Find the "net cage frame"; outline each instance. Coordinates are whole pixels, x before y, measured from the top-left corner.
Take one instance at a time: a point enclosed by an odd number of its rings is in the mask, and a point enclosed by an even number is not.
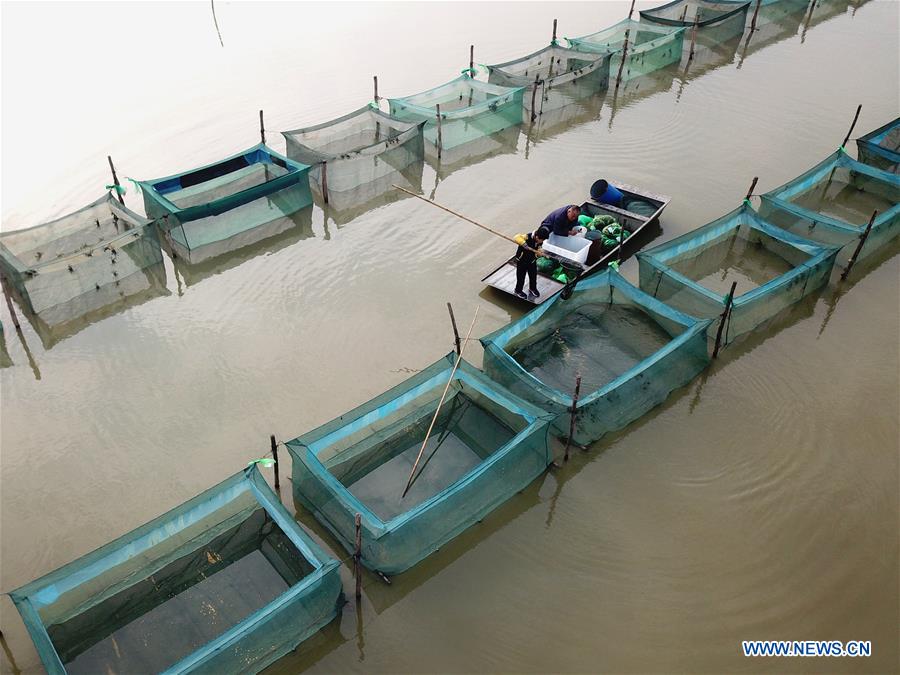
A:
[[[564,318],[586,304],[622,304],[635,307],[649,316],[672,337],[669,343],[594,391],[581,393],[575,407],[575,424],[572,440],[583,446],[593,443],[608,433],[621,429],[664,401],[672,391],[687,384],[706,367],[710,360],[706,334],[711,322],[685,314],[650,296],[631,284],[611,267],[579,282],[568,300],[557,294],[519,319],[481,338],[484,354],[484,373],[514,393],[551,412],[554,416],[552,431],[561,438],[569,437],[573,395],[547,384],[528,371],[506,351],[506,346],[543,321],[552,326],[555,319]],[[672,327],[682,331],[673,337]]]
[[[674,0],[659,6],[639,11],[640,21],[654,24],[690,28],[697,25],[697,37],[708,43],[725,42],[743,33],[752,0]],[[686,16],[684,21],[666,16],[660,13],[679,15],[677,8],[685,5],[698,7],[696,11],[717,12],[713,16],[696,21]]]
[[[350,191],[393,173],[402,171],[415,162],[424,162],[424,121],[411,121],[397,118],[380,110],[373,101],[369,104],[340,117],[315,125],[280,132],[285,139],[287,157],[310,166],[310,177],[321,194],[327,184],[328,193]],[[364,116],[370,118],[376,135],[383,129],[388,129],[387,137],[368,143],[353,146],[340,152],[323,152],[322,145],[325,139],[317,140],[318,132],[347,123]],[[350,174],[361,164],[371,162],[373,167],[368,172],[369,178],[355,178]],[[379,170],[378,163],[384,154],[390,155],[385,161],[385,168]],[[323,179],[323,171],[327,172]]]
[[[610,71],[617,72],[622,63],[625,33],[629,31],[628,52],[625,56],[626,62],[622,72],[622,81],[626,82],[637,77],[651,73],[675,63],[679,63],[682,57],[683,45],[686,28],[657,24],[627,18],[610,27],[575,38],[566,38],[567,42],[580,51],[589,51],[606,52],[611,54]],[[657,33],[658,37],[635,44],[633,36],[635,32],[646,31],[650,33]],[[658,54],[666,48],[666,57],[648,69],[643,66],[648,58]]]
[[[900,116],[876,129],[856,139],[858,160],[879,169],[893,173],[900,173],[900,147],[893,149],[882,144],[890,134],[895,133],[900,135]]]
[[[744,203],[736,209],[706,224],[664,243],[638,253],[640,288],[658,300],[663,280],[668,281],[662,301],[695,316],[712,319],[710,334],[718,330],[717,318],[725,311],[728,294],[722,295],[672,268],[672,262],[695,257],[687,255],[709,243],[712,247],[738,234],[741,228],[750,228],[807,258],[797,265],[777,254],[794,268],[748,291],[737,288],[723,338],[724,345],[750,331],[788,307],[816,291],[828,282],[838,253],[839,247],[825,246],[790,233],[768,222],[748,204]]]
[[[458,97],[451,90],[469,87],[487,96],[485,100],[464,107],[451,110],[441,109],[442,140],[440,144],[443,149],[451,149],[482,137],[487,136],[512,126],[522,125],[523,117],[523,107],[524,87],[505,87],[474,79],[468,74],[463,74],[455,79],[433,88],[404,97],[387,98],[391,116],[400,119],[425,122],[423,133],[426,140],[434,146],[438,145],[436,105],[450,102]],[[460,90],[459,101],[464,97]]]
[[[149,217],[157,220],[172,241],[187,253],[233,239],[239,240],[241,235],[254,228],[291,215],[311,205],[313,201],[309,184],[309,166],[291,159],[273,150],[262,142],[247,149],[211,163],[167,176],[137,182],[143,194],[145,211]],[[256,165],[273,165],[285,170],[285,174],[209,201],[181,208],[165,197],[172,193],[213,182]],[[217,217],[260,200],[275,198],[288,202],[286,209],[281,209],[270,218],[259,221],[247,217],[221,233],[204,239],[199,231],[191,231],[190,223]],[[208,234],[212,234],[214,220],[196,225]],[[226,251],[217,251],[214,256]]]
[[[337,615],[342,597],[339,562],[326,554],[291,516],[259,471],[255,463],[162,515],[85,555],[9,593],[20,614],[45,668],[50,675],[63,675],[67,672],[39,611],[68,594],[121,566],[123,574],[113,585],[101,585],[99,591],[82,600],[50,625],[79,616],[104,600],[144,580],[181,555],[203,548],[205,539],[260,508],[264,509],[312,570],[284,592],[221,634],[167,668],[166,673],[206,672],[225,673],[257,672],[294,649],[303,641],[331,621]],[[252,507],[244,507],[215,526],[195,535],[189,529],[235,501],[249,498],[256,504]],[[169,539],[178,537],[180,533],[185,539],[162,557],[148,561],[139,559]],[[129,570],[136,560],[139,567]]]
[[[814,241],[841,247],[841,257],[856,247],[857,241],[865,231],[868,220],[853,223],[791,203],[789,199],[812,188],[838,169],[847,169],[851,174],[858,174],[885,185],[897,195],[892,207],[879,212],[872,224],[871,232],[857,258],[862,259],[884,246],[900,232],[900,175],[881,170],[851,158],[844,149],[839,148],[836,152],[799,176],[761,195],[760,215],[774,225],[786,231],[802,230],[801,236]]]
[[[522,87],[530,91],[535,91],[539,85],[542,89],[542,98],[546,95],[546,90],[565,85],[577,85],[582,89],[579,95],[573,99],[585,98],[608,88],[610,72],[610,54],[581,50],[552,44],[527,55],[501,63],[486,65],[489,83],[509,87]],[[550,74],[554,61],[558,66],[564,58],[568,66],[568,59],[589,62],[578,68],[565,70],[556,75]],[[526,110],[531,110],[531,97],[523,95],[523,105]],[[544,68],[544,62],[549,56],[550,68]],[[541,77],[537,74],[548,70],[547,76]],[[517,72],[525,64],[530,64],[521,72]]]
[[[110,192],[91,203],[56,219],[25,228],[0,233],[0,271],[9,281],[30,314],[41,317],[51,326],[105,306],[116,300],[115,296],[99,305],[82,309],[69,307],[86,296],[120,284],[128,278],[164,261],[152,220],[136,213],[120,203]],[[37,254],[37,247],[51,248],[69,246],[53,257]],[[23,258],[27,255],[35,256],[33,262]],[[101,217],[107,209],[110,213],[101,221]],[[86,225],[77,223],[84,218]]]
[[[384,419],[429,392],[439,393],[449,380],[457,355],[452,352],[400,384],[333,420],[286,443],[292,458],[294,497],[337,538],[348,552],[355,553],[355,514],[361,515],[361,561],[367,568],[391,575],[401,573],[421,561],[523,489],[546,470],[553,460],[546,433],[551,417],[548,413],[507,391],[464,360],[459,363],[451,387],[467,387],[510,416],[522,419],[524,425],[513,437],[447,486],[411,508],[387,520],[380,518],[362,501],[350,492],[319,458],[318,454],[377,420]],[[388,429],[427,408],[420,406]],[[401,483],[394,486],[398,494],[404,489]],[[429,419],[434,410],[427,407]]]

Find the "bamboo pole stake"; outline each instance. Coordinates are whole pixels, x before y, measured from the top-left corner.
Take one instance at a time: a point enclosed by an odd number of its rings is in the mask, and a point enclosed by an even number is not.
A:
[[[539,73],[535,75],[535,78],[531,100],[531,120],[533,123],[537,116],[536,111],[536,95],[538,86],[540,82]]]
[[[260,127],[260,131],[261,143],[264,144],[266,143],[265,131],[264,122],[264,114],[262,108],[259,112]]]
[[[328,196],[327,177],[327,170],[328,162],[324,161],[322,164],[322,185],[323,199],[326,206],[329,202]]]
[[[274,485],[276,490],[280,490],[279,466],[278,451],[278,447],[274,433],[270,437],[270,446],[274,461]]]
[[[553,23],[552,39],[551,44],[555,45],[557,41],[557,26],[558,20],[554,18]]]
[[[113,182],[117,189],[116,190],[117,197],[121,205],[125,204],[121,191],[117,188],[121,188],[120,183],[111,156],[108,155],[108,161],[111,171],[113,179]]]
[[[441,117],[440,104],[436,104],[437,132],[437,152],[438,158],[440,161],[442,154],[442,121]]]
[[[756,30],[756,26],[758,14],[760,9],[761,1],[763,0],[757,0],[756,5],[752,19],[750,29],[751,33]]]
[[[635,0],[632,0],[630,8],[628,15],[628,19],[631,19],[632,17],[635,5]]]
[[[461,341],[451,303],[448,301],[447,305],[452,325],[454,336],[455,348],[457,355],[461,355]]]
[[[695,17],[693,26],[692,37],[690,48],[689,57],[689,62],[693,59],[695,51],[695,45],[696,41],[701,10],[698,7]]]
[[[849,140],[852,134],[859,117],[861,110],[862,106],[860,103],[858,106],[850,128],[843,142],[840,147],[844,148]]]
[[[617,76],[616,81],[615,89],[617,90],[619,87],[624,67],[628,52],[628,46],[630,31],[630,29],[626,29],[624,37],[623,50],[620,65]]]
[[[846,280],[860,253],[869,235],[877,215],[879,211],[875,210],[872,215],[864,231],[860,237],[859,242],[855,250],[850,259],[846,268],[840,277],[841,281]]]
[[[464,343],[456,360],[442,394],[413,466],[409,476],[407,484],[400,498],[405,497],[413,481],[416,470],[424,452],[425,448],[435,424],[446,396],[452,383],[457,369],[462,359],[462,355],[468,345],[471,334],[478,316],[478,307],[476,307],[472,322],[466,335]]]
[[[750,187],[745,197],[745,201],[748,202],[753,194],[757,184],[758,180],[758,176],[754,176]]]
[[[726,305],[721,317],[715,340],[714,350],[712,356],[713,359],[717,358],[719,350],[723,331],[726,320],[731,310],[735,293],[737,282],[733,282],[729,293],[726,299]]]
[[[474,77],[474,73],[470,72],[474,70],[474,45],[470,45],[470,54],[469,63],[470,75]]]
[[[472,219],[427,198],[395,184],[392,184],[393,187],[409,195],[417,198],[460,218],[496,236],[520,246],[533,253],[544,256],[543,251],[521,244],[513,238],[497,231]]]
[[[7,286],[7,280],[5,276],[0,277],[0,285],[2,285],[2,289],[5,300],[13,322],[14,326],[17,330],[21,330],[19,320]]]
[[[378,86],[378,79],[377,75],[373,76],[374,86],[374,100],[376,103],[379,101]]]
[[[357,513],[355,516],[355,543],[354,564],[355,588],[355,597],[358,602],[361,598],[361,514]]]
[[[683,8],[683,10],[682,14],[680,18],[680,22],[683,23],[685,22],[688,7],[686,3]]]
[[[564,462],[568,462],[569,458],[569,453],[570,447],[575,430],[576,420],[577,405],[579,397],[582,378],[580,373],[576,373],[576,381],[575,388],[572,400],[572,404],[570,414],[570,424],[569,433],[566,442],[564,456]]]

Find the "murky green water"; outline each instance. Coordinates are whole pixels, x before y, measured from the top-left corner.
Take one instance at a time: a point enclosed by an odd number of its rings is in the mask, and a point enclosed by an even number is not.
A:
[[[546,476],[388,587],[367,575],[363,602],[271,670],[275,672],[666,671],[750,671],[885,672],[898,670],[898,462],[900,245],[886,252],[727,351],[703,376],[645,417]],[[171,262],[125,310],[49,337],[25,323],[23,343],[1,309],[10,366],[2,369],[0,590],[8,591],[140,525],[226,477],[268,450],[268,434],[290,439],[385,390],[452,349],[447,300],[464,326],[478,305],[480,336],[521,315],[521,307],[483,289],[480,279],[512,252],[506,244],[425,204],[406,199],[358,213],[313,211],[311,221],[226,259],[191,267]],[[216,2],[222,49],[207,4],[3,4],[3,229],[24,227],[91,202],[109,181],[105,155],[113,154],[120,176],[155,177],[207,163],[257,143],[260,107],[276,150],[283,147],[274,130],[314,124],[357,108],[371,97],[371,76],[377,73],[382,96],[410,95],[456,76],[474,42],[476,61],[501,62],[540,48],[558,17],[561,35],[580,35],[612,24],[627,13],[627,3],[542,4],[248,5]],[[795,14],[743,44],[703,54],[707,61],[675,69],[564,113],[548,113],[536,129],[506,132],[481,148],[484,158],[450,158],[437,171],[426,165],[421,178],[426,195],[506,232],[526,231],[559,204],[582,200],[594,178],[610,177],[673,196],[663,220],[662,242],[737,207],[755,174],[761,193],[801,173],[837,148],[860,102],[859,134],[898,114],[898,4],[822,0],[809,20]],[[869,659],[759,661],[741,657],[741,639],[872,639],[874,654]],[[8,597],[1,599],[0,623],[10,651],[0,658],[3,670],[41,671],[36,654]],[[297,516],[343,556],[303,510]],[[622,271],[635,282],[638,267],[630,260]],[[293,509],[288,481],[282,497]]]

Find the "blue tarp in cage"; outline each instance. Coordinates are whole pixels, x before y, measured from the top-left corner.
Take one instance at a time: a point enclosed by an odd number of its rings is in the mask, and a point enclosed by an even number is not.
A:
[[[160,517],[81,558],[10,593],[22,617],[48,673],[164,672],[169,673],[255,673],[290,651],[336,616],[341,598],[339,562],[330,558],[303,532],[253,465]]]
[[[856,140],[859,160],[874,167],[896,174],[900,172],[900,116],[894,120]]]
[[[661,245],[639,253],[641,290],[670,305],[697,317],[714,318],[723,313],[731,284],[737,282],[732,310],[723,337],[726,344],[819,288],[828,281],[838,250],[834,247],[826,247],[790,234],[766,222],[749,205],[744,205],[705,225]]]
[[[458,367],[425,449],[415,481],[405,497],[401,496],[455,362],[456,354],[451,354],[390,390],[334,420],[285,444],[292,455],[294,496],[351,551],[355,550],[355,515],[361,515],[362,562],[371,569],[393,575],[411,567],[483,517],[539,476],[552,461],[547,442],[548,413],[511,394],[464,361]]]
[[[710,322],[682,314],[631,285],[614,270],[609,269],[578,283],[570,299],[565,300],[558,294],[518,320],[482,338],[485,373],[516,394],[555,414],[553,429],[557,435],[568,436],[573,393],[577,375],[581,376],[581,391],[577,406],[574,441],[585,446],[607,433],[623,427],[663,401],[671,391],[686,384],[706,366],[709,360],[706,333]]]
[[[850,158],[844,150],[840,149],[811,169],[785,184],[762,195],[760,215],[771,223],[804,238],[843,248],[840,255],[843,260],[852,254],[873,213],[877,212],[871,231],[860,254],[860,259],[878,250],[900,233],[900,175],[889,173]]]
[[[441,148],[450,149],[522,123],[523,87],[506,87],[478,81],[465,74],[445,84],[411,96],[388,99],[392,116],[405,120],[426,122],[424,133],[427,141],[435,147],[438,143],[438,134],[436,106],[441,105]]]
[[[140,182],[146,212],[150,218],[160,219],[177,252],[194,262],[245,246],[249,231],[264,225],[271,229],[274,222],[285,221],[284,230],[293,224],[288,222],[293,214],[312,204],[308,175],[309,167],[276,153],[261,143],[249,149],[215,163],[171,176]]]

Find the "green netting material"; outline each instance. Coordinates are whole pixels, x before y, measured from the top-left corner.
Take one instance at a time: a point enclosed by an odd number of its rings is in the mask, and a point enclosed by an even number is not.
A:
[[[842,149],[838,151],[808,171],[785,184],[762,195],[760,215],[773,224],[803,237],[834,246],[844,247],[840,257],[847,258],[855,248],[874,210],[879,211],[870,234],[860,254],[862,258],[881,248],[900,232],[900,175],[885,172],[852,159]]]
[[[293,459],[294,496],[336,535],[349,552],[354,550],[356,513],[362,516],[362,562],[368,567],[391,575],[408,569],[477,521],[540,475],[552,460],[545,435],[549,419],[545,412],[515,397],[464,361],[456,372],[420,465],[421,472],[406,497],[400,497],[455,360],[453,353],[399,385],[338,418],[286,444]]]
[[[63,323],[106,306],[122,297],[149,288],[150,283],[143,270],[162,262],[162,253],[151,222],[123,206],[109,193],[87,206],[55,220],[32,227],[0,234],[0,267],[30,311],[50,326]]]
[[[698,29],[697,34],[698,43],[712,44],[727,41],[742,34],[751,2],[742,0],[676,0],[657,7],[640,11],[641,22],[691,29],[696,24]]]
[[[254,465],[160,517],[85,556],[10,593],[49,673],[98,672],[236,673],[257,672],[292,649],[335,617],[341,592],[338,562],[328,557],[299,527],[266,483]]]
[[[513,392],[554,413],[553,429],[559,436],[568,436],[572,397],[577,373],[582,376],[582,387],[577,406],[574,441],[581,444],[592,443],[607,433],[623,427],[663,401],[671,391],[687,383],[708,364],[706,331],[711,322],[693,318],[671,308],[631,285],[614,270],[609,269],[578,283],[570,299],[565,300],[558,294],[515,322],[483,338],[485,373]]]
[[[874,167],[896,174],[900,172],[900,116],[894,120],[871,132],[862,136],[856,140],[859,160]]]
[[[626,19],[614,25],[598,32],[575,38],[568,38],[568,42],[577,50],[611,54],[610,71],[612,77],[616,78],[622,63],[622,57],[626,32],[628,33],[628,50],[622,70],[622,81],[626,82],[639,76],[648,74],[671,64],[680,62],[685,31],[683,27],[656,25],[630,19]]]
[[[585,52],[551,45],[524,57],[503,63],[488,66],[490,83],[508,87],[524,87],[528,89],[523,96],[523,105],[527,111],[531,111],[533,97],[536,108],[543,111],[557,109],[607,89],[609,81],[610,70],[609,65],[610,57],[608,53]]]
[[[511,88],[485,83],[464,75],[455,80],[430,90],[406,97],[388,99],[392,116],[405,120],[426,121],[424,132],[426,140],[433,145],[437,145],[436,104],[441,106],[441,139],[443,148],[447,150],[522,123],[523,87]]]
[[[145,210],[150,218],[161,219],[178,253],[185,255],[215,244],[213,256],[243,246],[242,235],[252,229],[285,218],[312,204],[308,176],[309,166],[291,160],[260,144],[245,151],[215,163],[168,177],[139,182],[144,196]]]
[[[398,119],[386,114],[370,104],[339,118],[314,126],[283,132],[289,158],[312,166],[310,176],[320,193],[323,191],[323,168],[329,194],[336,192],[346,192],[401,171],[413,163],[422,161],[424,157],[423,129],[425,121],[413,122]]]

